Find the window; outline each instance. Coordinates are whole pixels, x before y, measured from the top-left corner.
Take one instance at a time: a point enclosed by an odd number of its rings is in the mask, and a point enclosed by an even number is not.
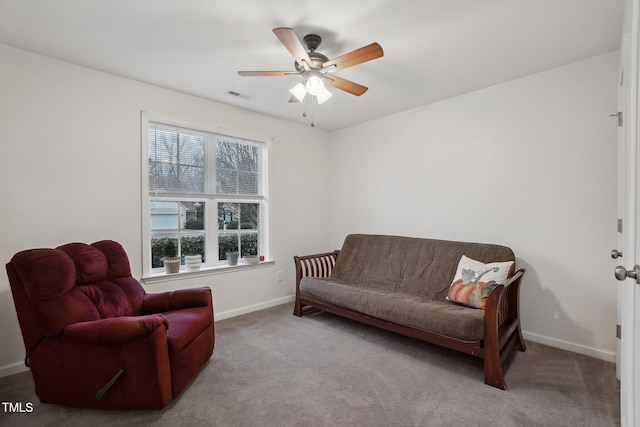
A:
[[[147,179],[143,179],[145,247],[145,274],[163,271],[163,258],[168,257],[180,257],[182,266],[186,255],[202,255],[205,267],[226,264],[227,253],[238,252],[240,256],[253,255],[267,255],[266,228],[266,147],[264,143],[153,122],[143,120],[143,126],[147,128],[145,146]]]

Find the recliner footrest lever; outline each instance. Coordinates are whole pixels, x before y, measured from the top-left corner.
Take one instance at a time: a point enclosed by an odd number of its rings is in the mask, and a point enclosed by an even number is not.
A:
[[[96,399],[100,401],[104,399],[108,393],[111,388],[124,372],[124,369],[120,369],[107,383],[104,387],[98,390],[96,394]]]

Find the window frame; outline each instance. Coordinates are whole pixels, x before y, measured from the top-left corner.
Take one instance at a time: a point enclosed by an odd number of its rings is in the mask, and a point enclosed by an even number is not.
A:
[[[187,276],[207,274],[261,267],[274,263],[271,253],[268,193],[269,187],[269,160],[270,144],[265,141],[210,131],[196,126],[181,124],[158,118],[150,119],[146,112],[141,111],[141,164],[142,268],[142,279],[146,282],[178,279]],[[199,202],[204,204],[205,211],[204,218],[205,224],[204,228],[206,259],[199,270],[188,272],[183,264],[179,273],[167,274],[163,267],[153,268],[151,240],[154,234],[151,229],[151,205],[152,201],[191,202]],[[149,128],[154,125],[187,132],[193,132],[206,136],[205,151],[209,153],[209,158],[205,162],[205,170],[210,177],[205,177],[205,193],[171,193],[166,196],[159,196],[157,191],[152,192],[149,185]],[[230,267],[226,261],[218,259],[219,247],[218,204],[223,202],[240,203],[257,203],[259,207],[258,220],[258,254],[265,258],[258,264],[240,264]],[[216,146],[218,137],[238,143],[260,147],[260,165],[258,173],[258,195],[235,195],[216,193]],[[210,153],[214,154],[211,160]]]

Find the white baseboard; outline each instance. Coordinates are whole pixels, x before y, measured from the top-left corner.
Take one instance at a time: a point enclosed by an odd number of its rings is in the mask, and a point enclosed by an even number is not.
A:
[[[222,312],[214,314],[215,321],[217,321],[245,314],[283,304],[295,301],[295,295],[288,296],[256,304]],[[292,313],[293,311],[293,305],[292,307]]]
[[[0,378],[15,374],[29,370],[29,368],[25,365],[23,361],[19,361],[21,362],[16,362],[8,365],[0,366]]]
[[[586,346],[558,339],[545,336],[531,332],[523,331],[523,335],[524,339],[543,344],[560,349],[565,350],[595,358],[609,362],[615,363],[616,353],[604,350]]]

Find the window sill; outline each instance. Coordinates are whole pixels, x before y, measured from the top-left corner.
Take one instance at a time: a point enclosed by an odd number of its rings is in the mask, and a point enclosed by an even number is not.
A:
[[[244,271],[271,266],[276,262],[272,260],[262,261],[257,264],[240,264],[232,266],[227,265],[203,266],[197,270],[189,271],[183,268],[177,273],[168,274],[164,272],[152,273],[142,277],[142,282],[146,285],[185,279],[192,279],[202,276],[206,276],[218,274],[222,274],[240,271]]]

